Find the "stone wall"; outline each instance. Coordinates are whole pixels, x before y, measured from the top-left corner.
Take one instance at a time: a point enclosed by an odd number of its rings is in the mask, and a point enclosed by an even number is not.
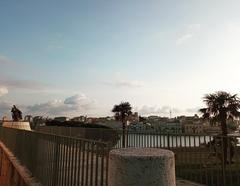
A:
[[[13,155],[5,146],[1,141],[0,144],[0,186],[39,186],[40,184],[36,182],[36,181],[31,175],[18,161]]]
[[[19,121],[20,122],[12,121],[3,121],[2,126],[4,127],[13,128],[27,130],[31,130],[29,122]]]

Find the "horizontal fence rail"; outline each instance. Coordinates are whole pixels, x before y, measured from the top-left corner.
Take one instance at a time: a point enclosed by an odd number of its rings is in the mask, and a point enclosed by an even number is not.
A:
[[[125,138],[125,147],[138,147],[143,148],[147,147],[158,148],[162,148],[172,150],[175,154],[176,175],[181,178],[197,182],[205,185],[214,186],[240,186],[240,146],[239,142],[240,136],[227,136],[229,137],[203,134],[176,134],[164,133],[156,131],[147,130],[143,131],[125,131],[124,136],[122,130],[117,130],[101,129],[75,129],[67,127],[46,127],[41,129],[53,133],[63,134],[68,136],[70,135],[78,137],[79,135],[87,132],[89,138],[99,138],[99,140],[103,140],[107,135],[118,141],[112,142],[112,148],[123,148],[123,135]],[[226,137],[227,145],[227,164],[224,166],[223,159],[223,142]],[[113,133],[110,136],[109,133]]]
[[[108,146],[106,143],[83,139],[70,137],[51,134],[28,131],[10,128],[0,127],[0,139],[19,160],[32,174],[42,185],[51,186],[103,186],[107,185],[108,152],[109,152]]]
[[[126,143],[124,147],[138,147],[143,148],[147,147],[168,149],[173,151],[175,154],[176,176],[180,178],[189,180],[211,186],[240,186],[240,146],[239,142],[240,136],[229,136],[198,134],[196,135],[163,133],[155,131],[127,131],[108,129],[93,129],[66,127],[45,127],[38,130],[42,132],[34,132],[22,131],[11,129],[6,130],[0,127],[0,140],[4,138],[5,142],[19,158],[33,173],[44,185],[107,185],[108,163],[108,156],[109,148],[123,148],[123,135]],[[226,142],[227,153],[226,163],[224,163],[224,144]],[[29,152],[24,156],[23,149]]]
[[[153,131],[126,131],[125,134],[126,147],[138,147],[143,148],[147,147],[168,149],[173,151],[175,153],[175,157],[176,175],[177,177],[189,180],[210,186],[240,186],[240,143],[239,145],[240,136],[228,136],[200,134],[177,134],[161,133]],[[123,131],[119,130],[118,133],[120,139],[114,148],[122,148]],[[226,164],[224,164],[224,141],[227,143],[226,147],[227,151],[226,158]]]
[[[106,143],[111,147],[115,146],[115,145],[119,142],[120,136],[118,136],[118,131],[113,129],[93,128],[74,127],[70,127],[52,126],[39,126],[35,128],[35,131],[39,132],[55,134],[55,135],[68,136],[72,137],[77,138],[92,140],[100,142]]]

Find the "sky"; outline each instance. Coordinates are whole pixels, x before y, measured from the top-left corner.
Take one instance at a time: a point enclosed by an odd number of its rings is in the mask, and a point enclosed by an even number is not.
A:
[[[111,110],[115,104],[125,101],[129,101],[134,110],[143,115],[154,115],[169,116],[170,109],[173,116],[182,115],[193,115],[203,106],[202,99],[205,94],[221,90],[236,94],[239,94],[240,70],[240,0],[204,0],[198,1],[194,0],[123,0],[119,1],[109,0],[21,0],[0,0],[0,116],[9,115],[11,107],[14,103],[27,114],[50,116],[77,116],[81,115],[96,116],[103,116],[112,115]]]

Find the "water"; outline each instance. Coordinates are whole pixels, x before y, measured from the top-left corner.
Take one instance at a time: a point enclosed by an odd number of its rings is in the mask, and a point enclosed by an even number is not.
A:
[[[128,134],[126,138],[126,143],[128,147],[160,147],[164,148],[173,147],[198,147],[202,144],[207,144],[212,138],[213,137],[207,136],[187,136],[181,135],[183,136],[177,135],[162,135],[156,134],[158,135],[148,134]],[[122,137],[120,134],[120,138],[116,146],[117,148],[121,147]]]

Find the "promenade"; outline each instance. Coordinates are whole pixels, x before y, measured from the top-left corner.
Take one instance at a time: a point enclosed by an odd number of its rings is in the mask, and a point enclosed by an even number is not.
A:
[[[110,150],[114,148],[118,148],[118,142],[113,146],[103,142],[80,138],[33,131],[29,131],[10,128],[0,127],[0,140],[29,171],[36,180],[43,185],[53,186],[54,185],[63,186],[68,185],[73,186],[83,185],[81,186],[94,185],[107,185],[108,171],[108,155]],[[222,186],[222,168],[221,161],[214,154],[213,147],[207,147],[207,139],[205,144],[201,144],[193,146],[184,146],[184,143],[175,143],[180,145],[178,146],[163,146],[160,148],[171,149],[175,154],[176,173],[177,179],[177,185],[182,185],[186,183],[193,185],[202,185]],[[240,161],[240,149],[236,147],[233,159],[234,163],[227,165],[225,176],[227,185],[232,186],[239,185],[240,181],[239,169]],[[138,144],[151,145],[151,143],[138,143],[135,137],[135,143],[128,141],[128,144],[136,145],[136,147],[144,148],[147,146],[142,146]],[[187,136],[182,136],[181,138],[168,135],[173,141],[170,138],[169,143],[162,143],[166,145],[171,144],[175,139],[190,138]],[[197,135],[190,137],[194,137],[196,142],[201,137]],[[152,145],[154,144],[152,140]]]

